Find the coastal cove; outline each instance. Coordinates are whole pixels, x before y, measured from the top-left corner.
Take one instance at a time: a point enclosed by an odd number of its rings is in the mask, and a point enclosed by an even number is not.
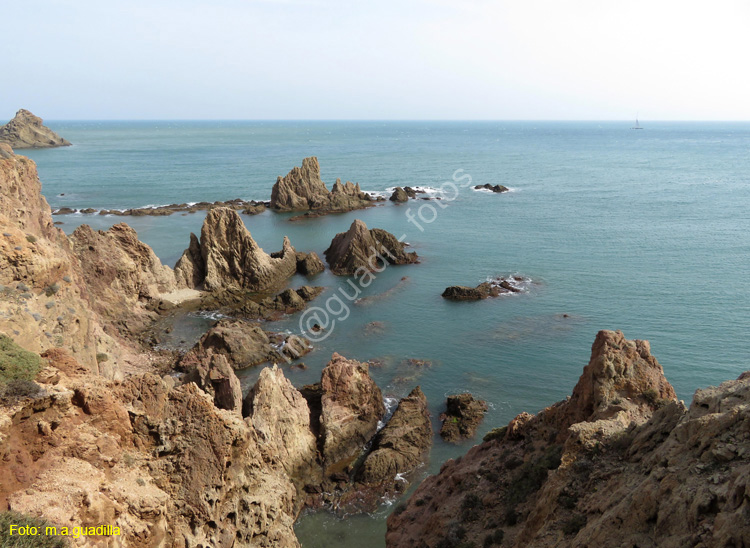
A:
[[[268,211],[242,218],[255,239],[268,253],[279,250],[286,235],[297,249],[322,254],[336,234],[347,230],[355,218],[399,236],[403,233],[422,264],[389,267],[349,305],[350,315],[337,318],[335,329],[303,359],[308,370],[284,370],[296,387],[316,381],[334,351],[358,361],[382,360],[382,366],[369,369],[388,401],[403,397],[418,383],[426,395],[436,433],[447,395],[468,391],[490,404],[476,439],[523,411],[534,412],[569,395],[587,361],[594,336],[600,329],[622,329],[628,338],[648,339],[678,397],[689,402],[695,389],[736,377],[745,369],[750,325],[748,262],[750,223],[745,213],[750,202],[750,123],[649,123],[646,131],[628,132],[628,123],[502,122],[46,122],[74,145],[63,149],[25,151],[38,165],[43,191],[52,207],[121,209],[175,203],[234,199],[269,200],[272,183],[307,156],[317,155],[328,188],[336,180],[359,182],[363,190],[386,194],[392,186],[436,187],[467,173],[475,184],[503,184],[512,191],[497,194],[465,188],[442,209],[432,201],[386,202],[365,210],[291,222],[291,214]],[[160,217],[123,217],[76,214],[53,217],[67,234],[84,222],[99,230],[126,221],[166,264],[172,267],[187,246],[190,232],[199,233],[205,211]],[[325,514],[304,515],[296,526],[302,546],[384,546],[386,506],[372,516],[355,516],[343,521]],[[475,286],[489,278],[517,274],[532,279],[528,292],[470,303],[445,301],[440,294],[450,285]],[[463,454],[473,444],[447,445],[436,435],[430,461],[421,474],[437,472],[444,461]],[[193,344],[211,320],[193,316],[169,343]],[[310,281],[327,289],[313,304],[320,306],[348,282],[326,271]],[[407,211],[415,213],[427,203],[437,212],[433,222],[410,223]],[[299,332],[298,315],[273,323],[272,329]],[[256,380],[260,367],[240,372],[245,390]],[[414,366],[409,359],[430,361],[429,366]],[[307,283],[295,277],[289,287]]]

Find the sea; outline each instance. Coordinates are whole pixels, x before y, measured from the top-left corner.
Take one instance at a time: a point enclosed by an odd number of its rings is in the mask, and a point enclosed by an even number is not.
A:
[[[701,122],[642,122],[643,130],[631,130],[632,122],[453,121],[449,122],[381,121],[54,121],[47,124],[74,144],[67,148],[21,151],[37,162],[44,192],[52,207],[120,209],[176,203],[235,199],[269,200],[273,183],[308,156],[318,156],[323,180],[330,186],[338,179],[360,183],[363,190],[387,197],[394,186],[422,187],[429,198],[299,221],[271,211],[242,218],[256,241],[268,252],[280,250],[285,235],[299,251],[315,251],[322,257],[332,238],[357,219],[405,238],[422,263],[386,268],[365,285],[325,272],[310,280],[295,276],[289,286],[311,284],[327,288],[306,313],[267,324],[266,329],[299,333],[312,318],[328,328],[315,336],[314,350],[303,358],[307,370],[282,366],[295,386],[316,382],[333,352],[373,364],[370,372],[382,389],[389,408],[418,384],[427,396],[436,433],[447,395],[468,391],[490,405],[476,438],[460,445],[448,445],[436,435],[428,463],[414,475],[414,483],[465,452],[493,427],[502,426],[522,411],[535,412],[569,395],[587,362],[596,333],[603,329],[622,330],[629,339],[647,339],[679,397],[689,403],[695,390],[735,378],[748,368],[750,317],[750,123]],[[83,223],[102,230],[122,221],[130,224],[166,265],[173,266],[189,243],[189,233],[200,233],[204,212],[157,217],[129,217],[76,214],[55,216],[67,234]],[[399,501],[388,500],[375,513],[343,518],[326,512],[304,513],[295,528],[303,547],[384,547],[385,519]],[[523,277],[524,292],[476,302],[449,302],[440,296],[447,285],[476,285],[499,276]],[[191,314],[183,319],[171,344],[190,346],[217,316]],[[498,194],[472,187],[485,184],[509,186],[510,191]],[[246,389],[259,373],[257,368],[239,372]]]

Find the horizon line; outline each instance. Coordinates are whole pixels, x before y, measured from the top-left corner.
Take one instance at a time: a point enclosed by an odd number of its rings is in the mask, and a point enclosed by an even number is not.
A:
[[[504,119],[500,118],[494,119],[464,118],[427,118],[423,119],[395,118],[370,119],[365,118],[44,118],[45,122],[160,122],[371,122],[484,122],[488,123],[503,122],[576,122],[599,123],[632,123],[634,119],[569,119],[565,118],[555,119],[532,119],[512,118]],[[698,122],[721,123],[749,123],[750,119],[733,120],[723,119],[648,119],[644,120],[649,123],[676,122],[683,122],[694,123]],[[639,122],[643,120],[639,116]]]

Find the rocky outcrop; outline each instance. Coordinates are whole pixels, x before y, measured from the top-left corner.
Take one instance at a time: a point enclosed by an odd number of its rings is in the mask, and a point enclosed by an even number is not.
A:
[[[170,268],[162,264],[151,248],[139,240],[136,232],[126,224],[118,224],[105,231],[96,231],[87,225],[80,225],[70,237],[73,250],[81,266],[88,290],[92,298],[92,305],[100,316],[113,320],[125,320],[130,324],[126,327],[130,333],[137,333],[150,315],[145,309],[145,304],[177,289],[174,273]]]
[[[270,207],[277,211],[301,211],[314,210],[327,213],[351,211],[372,205],[372,198],[361,191],[359,184],[348,182],[344,184],[337,180],[330,193],[320,177],[320,167],[316,157],[304,158],[301,168],[295,167],[284,177],[279,177],[273,187],[271,198]]]
[[[381,391],[369,375],[369,368],[367,364],[347,359],[335,352],[331,360],[323,370],[321,381],[322,396],[321,401],[322,410],[320,418],[323,458],[328,467],[344,467],[356,458],[364,445],[370,440],[377,430],[378,424],[385,414],[385,408]]]
[[[241,320],[222,319],[205,333],[195,346],[180,359],[180,367],[185,371],[191,371],[210,361],[212,356],[221,355],[227,360],[232,369],[238,370],[268,362],[283,363],[296,359],[309,352],[311,348],[308,340],[293,334],[271,333],[263,331],[258,323],[252,323]]]
[[[477,400],[469,393],[447,396],[445,413],[441,414],[440,419],[442,423],[440,434],[443,439],[449,442],[456,443],[465,439],[473,438],[488,408],[486,402],[482,400]]]
[[[281,318],[285,314],[289,314],[303,310],[307,305],[307,303],[315,298],[323,291],[322,287],[302,286],[296,289],[287,289],[272,297],[259,295],[249,291],[237,289],[229,289],[202,296],[201,305],[202,310],[213,311],[218,311],[224,314],[248,319],[273,321]]]
[[[250,418],[255,429],[264,441],[276,445],[279,449],[278,457],[290,477],[295,479],[300,486],[319,483],[321,479],[317,456],[317,443],[310,424],[310,412],[307,402],[301,393],[296,389],[276,365],[262,370],[259,379],[249,392],[243,403],[243,415]]]
[[[297,272],[307,276],[311,276],[319,273],[325,270],[325,267],[322,261],[315,252],[305,253],[297,252]]]
[[[487,282],[483,282],[474,288],[466,286],[451,286],[445,289],[441,296],[449,300],[460,301],[467,301],[480,300],[492,297],[503,295],[526,292],[531,281],[520,276],[511,276],[509,277],[499,277]]]
[[[746,409],[750,407],[750,372],[719,387],[697,392],[688,411],[676,397],[646,341],[628,341],[621,332],[601,331],[595,339],[590,360],[570,397],[534,415],[520,414],[505,427],[490,431],[482,444],[471,449],[461,460],[446,462],[439,475],[428,478],[412,496],[405,511],[388,518],[387,546],[433,546],[460,536],[461,542],[519,547],[576,546],[741,546],[750,539],[746,523],[750,502],[744,494],[750,480],[750,438],[742,433],[748,423]]]
[[[501,193],[506,192],[510,190],[509,188],[499,184],[493,185],[488,183],[483,185],[476,185],[474,190],[489,190],[495,193]]]
[[[43,120],[24,109],[20,109],[12,120],[0,128],[0,142],[6,143],[14,149],[35,148],[47,148],[65,146],[70,146],[71,143],[58,135],[47,127],[43,125]]]
[[[55,347],[67,347],[78,360],[90,370],[111,378],[121,374],[123,368],[137,367],[148,361],[136,344],[124,340],[137,325],[142,325],[151,314],[146,308],[148,303],[138,299],[138,292],[129,292],[141,283],[122,284],[119,292],[107,292],[102,286],[104,277],[112,275],[109,279],[140,279],[149,288],[160,276],[156,272],[136,272],[143,264],[130,256],[117,265],[132,269],[129,273],[113,273],[106,270],[101,277],[96,269],[101,263],[84,263],[75,248],[75,242],[53,225],[50,209],[43,196],[35,164],[29,159],[14,154],[6,144],[0,144],[3,157],[0,161],[0,288],[3,297],[0,301],[0,331],[13,336],[18,344],[29,350],[40,353]],[[128,249],[135,251],[134,242],[127,242]],[[116,252],[118,260],[126,254],[120,250]],[[104,257],[103,262],[108,265],[115,260]],[[113,248],[121,243],[108,240]],[[128,325],[129,318],[134,320],[132,325]]]
[[[215,291],[227,289],[242,289],[255,292],[266,291],[282,286],[297,270],[296,252],[285,236],[282,251],[270,255],[264,252],[253,239],[237,212],[228,208],[217,208],[209,211],[202,227],[200,241],[192,235],[190,246],[183,254],[175,267],[175,275],[181,287],[196,288],[200,286],[207,291]],[[204,276],[201,284],[195,283],[202,272]]]
[[[427,406],[427,400],[420,387],[416,387],[408,396],[400,401],[397,408],[385,427],[375,436],[369,453],[365,458],[355,476],[355,481],[371,486],[378,485],[383,493],[394,493],[400,491],[407,485],[405,479],[400,481],[402,476],[411,472],[424,463],[427,453],[432,445],[433,433]]]
[[[133,376],[120,383],[107,382],[99,377],[70,375],[50,363],[50,369],[57,370],[55,384],[45,385],[46,395],[3,410],[0,419],[0,497],[12,510],[35,516],[42,516],[60,526],[96,526],[104,523],[121,528],[121,545],[154,548],[166,546],[229,546],[298,547],[292,526],[298,511],[297,492],[284,466],[293,459],[277,433],[269,431],[260,410],[254,418],[243,420],[237,412],[217,408],[210,397],[191,382],[177,387],[150,374]],[[101,545],[102,539],[80,538],[75,545],[88,548]]]
[[[409,200],[409,196],[406,192],[402,187],[396,187],[388,200],[395,202],[406,202]]]
[[[330,247],[323,253],[333,273],[339,275],[352,275],[372,271],[379,270],[388,264],[393,265],[411,264],[419,262],[416,252],[406,253],[404,244],[387,231],[380,229],[369,230],[362,220],[355,220],[347,232],[337,234],[332,241]]]

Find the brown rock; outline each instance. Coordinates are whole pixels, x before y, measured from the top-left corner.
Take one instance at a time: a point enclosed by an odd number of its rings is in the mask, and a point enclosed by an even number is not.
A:
[[[310,411],[306,401],[300,392],[296,390],[278,367],[274,364],[273,368],[263,368],[256,384],[252,387],[244,401],[243,408],[243,415],[250,418],[255,429],[263,441],[276,447],[276,455],[281,461],[290,477],[297,479],[303,485],[320,481],[320,473],[317,461],[317,450],[316,439],[311,430],[310,423]]]
[[[178,287],[195,288],[201,287],[205,278],[205,268],[199,241],[195,234],[191,232],[189,246],[175,265],[174,273]]]
[[[64,139],[48,128],[43,125],[43,120],[25,109],[21,109],[16,114],[14,118],[4,126],[0,127],[0,142],[6,143],[15,149],[32,148],[46,148],[64,146],[71,146],[70,142]]]
[[[408,396],[400,401],[396,410],[386,425],[375,437],[370,451],[356,475],[355,480],[368,485],[380,485],[384,492],[403,491],[407,480],[400,481],[397,475],[402,475],[413,471],[424,462],[427,453],[432,445],[433,433],[428,411],[426,398],[418,386]]]
[[[408,202],[409,196],[405,190],[401,187],[396,187],[393,192],[389,199],[390,201],[397,202]]]
[[[272,209],[279,211],[296,211],[317,210],[321,212],[342,212],[369,206],[371,201],[370,197],[361,191],[359,185],[348,182],[344,185],[338,179],[330,193],[320,177],[320,168],[317,158],[311,157],[303,160],[301,168],[295,167],[284,177],[278,177],[277,181],[273,187],[270,205]]]
[[[177,265],[177,278],[183,286],[194,288],[198,286],[195,282],[201,271],[197,253],[199,247],[204,274],[203,287],[207,292],[233,288],[254,291],[266,291],[280,286],[297,271],[296,252],[286,236],[281,252],[268,255],[255,242],[236,211],[222,206],[209,211],[204,222],[199,243],[192,236],[190,246],[185,252]]]
[[[297,255],[297,272],[304,275],[311,276],[319,273],[325,270],[325,267],[322,261],[315,252],[306,253],[298,252]]]
[[[334,352],[331,360],[323,370],[321,382],[322,394],[321,401],[322,409],[320,422],[323,442],[323,456],[326,464],[330,467],[357,456],[363,447],[376,432],[378,423],[386,413],[381,391],[369,375],[369,369],[367,364],[347,359]]]
[[[353,275],[358,272],[379,270],[384,263],[395,265],[419,263],[416,252],[407,253],[404,249],[404,245],[391,234],[381,229],[368,230],[364,222],[355,219],[347,232],[337,234],[324,254],[332,272],[338,275]]]
[[[413,495],[405,512],[389,516],[387,540],[388,547],[411,546],[420,541],[432,546],[455,533],[449,525],[458,519],[464,529],[463,541],[479,544],[490,533],[485,526],[495,516],[494,527],[504,530],[504,544],[511,546],[616,546],[640,544],[647,537],[654,546],[694,546],[704,531],[712,530],[690,525],[699,521],[675,510],[689,498],[687,491],[706,482],[696,468],[698,455],[683,456],[687,447],[679,425],[682,407],[645,341],[627,341],[621,332],[601,331],[597,336],[590,360],[571,397],[534,415],[522,413],[505,428],[495,430],[459,461],[446,462],[439,475],[428,478]],[[657,454],[674,435],[676,449],[668,458]],[[440,500],[440,506],[415,504],[419,500]],[[683,491],[675,490],[685,482],[695,482]],[[705,435],[717,440],[717,430]],[[473,486],[456,492],[455,486]],[[665,476],[673,478],[666,484],[662,481]]]
[[[447,397],[446,408],[446,412],[440,415],[440,419],[442,423],[440,434],[443,439],[449,442],[456,443],[464,439],[473,438],[488,408],[486,402],[480,400],[476,400],[471,394],[465,393],[464,394],[452,395]]]

